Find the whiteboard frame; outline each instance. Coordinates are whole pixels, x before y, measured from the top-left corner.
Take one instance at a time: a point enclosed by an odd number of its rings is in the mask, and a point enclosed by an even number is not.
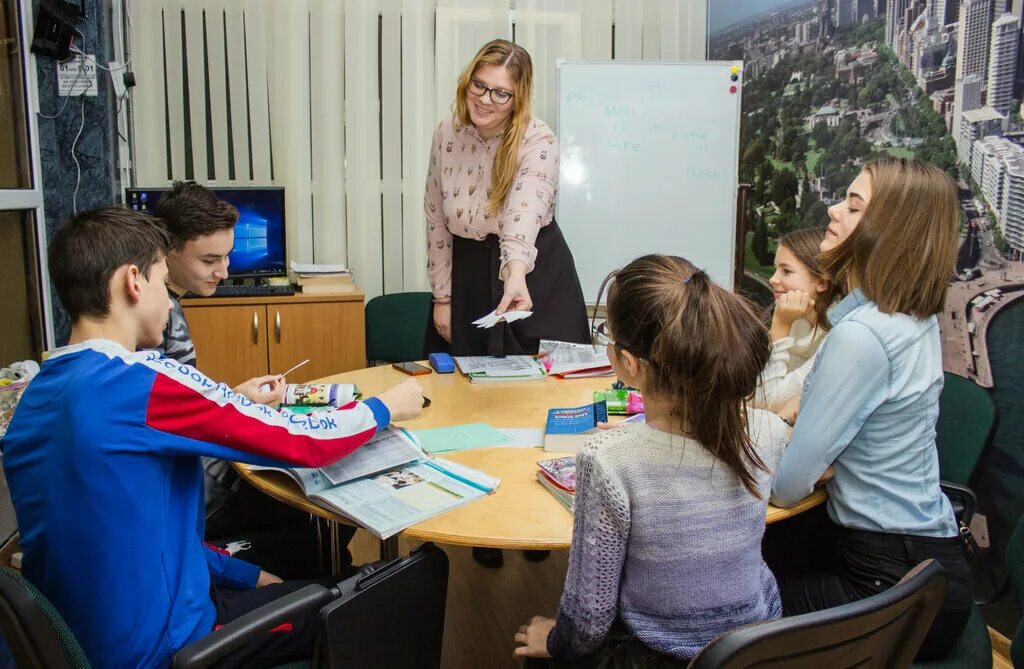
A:
[[[738,206],[741,186],[739,178],[739,168],[742,116],[742,97],[745,72],[743,61],[714,61],[710,60],[694,61],[661,61],[634,59],[579,59],[557,59],[555,66],[555,89],[557,134],[560,148],[562,144],[562,119],[561,72],[564,66],[581,65],[632,65],[655,66],[739,66],[740,79],[737,83],[736,100],[737,111],[736,136],[736,158],[731,172],[735,186],[730,205],[733,243],[729,255],[730,270],[729,274],[731,285],[724,287],[735,292],[740,288],[738,281],[742,274],[743,260],[745,256],[745,239],[740,239],[741,227],[745,238],[746,230],[739,217]],[[556,205],[555,220],[561,220],[561,198],[557,198]],[[561,187],[563,163],[559,164],[559,187]],[[597,304],[587,301],[589,296],[583,295],[588,308]],[[739,248],[743,248],[743,255],[739,253]],[[585,293],[587,286],[581,286]]]

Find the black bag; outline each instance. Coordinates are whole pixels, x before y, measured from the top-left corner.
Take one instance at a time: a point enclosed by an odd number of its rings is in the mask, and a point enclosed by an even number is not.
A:
[[[321,636],[311,667],[335,667],[390,669],[437,669],[440,665],[449,567],[447,554],[428,542],[405,557],[387,563],[381,562],[361,567],[359,575],[339,584],[341,595],[321,609]]]

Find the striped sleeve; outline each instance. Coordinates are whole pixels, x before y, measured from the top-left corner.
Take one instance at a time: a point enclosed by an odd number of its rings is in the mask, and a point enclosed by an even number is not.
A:
[[[336,410],[305,415],[275,410],[235,393],[225,384],[214,382],[192,367],[150,352],[142,362],[154,373],[146,410],[146,425],[158,434],[149,443],[154,451],[177,455],[183,454],[202,455],[256,464],[285,464],[320,468],[352,453],[390,422],[390,412],[378,398],[371,398],[364,402],[353,402]]]

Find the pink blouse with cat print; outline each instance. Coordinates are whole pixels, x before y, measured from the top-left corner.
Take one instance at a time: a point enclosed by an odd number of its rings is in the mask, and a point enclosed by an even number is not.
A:
[[[559,151],[556,137],[548,125],[537,118],[531,120],[520,149],[517,174],[502,208],[495,216],[486,212],[491,187],[494,156],[500,145],[502,135],[486,140],[481,138],[473,125],[464,126],[452,117],[440,123],[433,136],[424,204],[427,222],[427,254],[428,276],[434,298],[446,298],[451,296],[452,235],[481,241],[490,233],[499,237],[501,257],[499,271],[511,260],[520,260],[526,264],[528,273],[534,268],[537,254],[535,242],[540,229],[550,224],[554,217],[557,188]]]

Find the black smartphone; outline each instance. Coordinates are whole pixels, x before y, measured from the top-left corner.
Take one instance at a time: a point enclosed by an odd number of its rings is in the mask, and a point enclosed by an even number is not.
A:
[[[419,375],[428,374],[432,371],[430,368],[414,362],[403,362],[399,363],[393,363],[393,368],[406,374],[413,375]]]

